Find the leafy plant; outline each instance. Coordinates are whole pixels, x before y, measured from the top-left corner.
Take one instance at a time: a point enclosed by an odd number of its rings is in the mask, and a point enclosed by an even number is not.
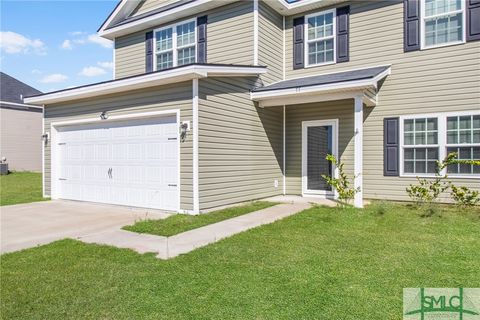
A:
[[[480,195],[478,191],[472,190],[464,186],[462,186],[458,187],[452,184],[451,185],[451,195],[456,204],[462,206],[473,206],[479,203],[480,201]]]
[[[360,192],[360,187],[357,188],[351,187],[351,180],[344,171],[344,164],[338,160],[337,160],[335,156],[331,154],[326,155],[326,159],[334,165],[334,167],[338,169],[339,177],[337,178],[326,175],[322,175],[322,178],[325,179],[328,184],[338,193],[338,197],[340,201],[339,204],[342,206],[349,204],[354,197],[356,193]]]
[[[458,187],[452,183],[447,181],[448,176],[440,173],[451,164],[466,164],[478,166],[480,162],[479,160],[461,160],[457,159],[458,154],[455,151],[447,155],[443,161],[437,160],[436,163],[436,171],[435,178],[428,180],[417,177],[418,185],[411,184],[410,186],[406,188],[407,193],[412,200],[418,204],[432,203],[437,200],[440,194],[451,188],[451,195],[456,204],[463,206],[473,206],[480,202],[480,196],[478,191],[474,191],[464,186]]]
[[[447,177],[441,175],[442,170],[455,161],[456,157],[456,153],[450,153],[443,161],[437,160],[436,163],[436,170],[434,179],[424,179],[417,177],[418,185],[410,184],[406,189],[407,194],[415,203],[420,204],[430,204],[438,199],[439,195],[445,191],[449,188],[449,184],[445,181]]]
[[[418,185],[410,184],[406,189],[408,195],[415,203],[420,204],[429,204],[437,200],[440,194],[448,189],[449,185],[445,182],[443,177],[437,176],[432,180],[422,179],[417,176]]]

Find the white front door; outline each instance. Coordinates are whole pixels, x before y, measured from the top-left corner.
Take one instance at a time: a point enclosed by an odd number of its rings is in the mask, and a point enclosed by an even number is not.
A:
[[[176,116],[165,116],[160,118],[152,118],[137,120],[130,120],[71,126],[59,127],[56,141],[57,165],[57,193],[59,198],[169,210],[179,210],[179,141]]]
[[[305,196],[333,196],[334,193],[330,185],[327,184],[323,176],[336,176],[335,168],[326,158],[327,154],[332,154],[338,158],[337,144],[338,146],[338,135],[337,131],[338,123],[338,119],[333,120],[324,120],[306,121],[302,122],[302,194]]]

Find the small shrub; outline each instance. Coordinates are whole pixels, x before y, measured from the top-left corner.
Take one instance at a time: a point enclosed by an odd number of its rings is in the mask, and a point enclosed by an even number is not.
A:
[[[438,199],[439,195],[444,192],[449,188],[449,184],[446,182],[447,176],[442,176],[441,171],[449,165],[456,161],[456,153],[451,153],[442,161],[436,161],[436,169],[435,178],[426,179],[422,179],[417,176],[418,185],[410,184],[406,189],[408,196],[417,204],[430,204]]]
[[[348,205],[354,197],[356,193],[360,192],[360,188],[351,187],[351,181],[348,177],[344,171],[344,164],[338,160],[337,160],[335,156],[328,154],[325,158],[334,165],[338,170],[339,174],[338,178],[331,177],[326,175],[322,175],[322,178],[325,179],[328,184],[338,193],[339,203],[341,206]]]
[[[458,187],[452,184],[451,185],[451,195],[456,204],[460,206],[473,206],[479,203],[480,201],[480,195],[478,191],[471,190],[467,187],[463,186]]]
[[[449,185],[445,182],[444,183],[444,178],[438,176],[433,180],[422,179],[417,176],[418,185],[414,185],[412,184],[408,187],[406,189],[408,196],[417,204],[429,204],[437,200],[440,194],[448,189]]]

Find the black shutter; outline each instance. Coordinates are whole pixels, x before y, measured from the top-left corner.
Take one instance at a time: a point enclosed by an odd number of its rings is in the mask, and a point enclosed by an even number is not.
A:
[[[336,61],[339,62],[345,62],[349,61],[349,24],[350,6],[345,7],[337,8],[337,51],[336,56],[337,54]]]
[[[207,16],[202,16],[197,18],[197,63],[207,63]]]
[[[466,17],[467,32],[466,33],[466,41],[471,41],[480,40],[480,0],[467,0]]]
[[[146,73],[154,71],[153,70],[153,31],[151,31],[146,33],[145,41],[146,51],[146,55],[145,59],[146,63]]]
[[[399,118],[397,117],[395,118],[385,118],[384,121],[384,176],[399,176],[399,152],[400,148],[399,143]]]
[[[305,17],[302,16],[293,20],[293,69],[299,69],[304,68],[304,29]]]
[[[404,0],[404,52],[419,50],[420,48],[420,0]]]

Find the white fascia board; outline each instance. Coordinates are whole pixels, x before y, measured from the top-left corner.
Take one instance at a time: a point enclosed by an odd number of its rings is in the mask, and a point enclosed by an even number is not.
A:
[[[329,84],[312,86],[290,88],[288,89],[272,90],[268,91],[254,92],[251,93],[251,99],[255,101],[259,101],[266,100],[273,98],[277,98],[288,97],[294,95],[301,95],[318,94],[324,92],[330,92],[350,90],[359,90],[371,88],[376,88],[376,82],[372,78],[367,80],[350,81],[346,82]]]
[[[225,0],[221,1],[213,0],[199,0],[192,2],[146,17],[108,29],[108,26],[127,17],[135,8],[131,3],[138,3],[134,1],[123,0],[115,11],[102,26],[98,32],[99,36],[112,40],[117,37],[143,30],[156,27],[172,21],[196,14],[199,12],[215,8],[235,1],[237,0]],[[346,2],[348,0],[305,0],[292,3],[288,3],[284,0],[273,0],[266,3],[283,16],[295,14],[310,10],[318,9],[338,3]]]
[[[32,108],[43,109],[42,107],[37,105],[33,105],[17,103],[10,102],[6,101],[1,101],[0,99],[0,104],[12,105],[14,106],[27,107]]]
[[[199,12],[205,11],[235,1],[233,0],[224,0],[220,2],[215,0],[198,0],[168,10],[127,23],[106,30],[108,24],[105,24],[98,32],[99,36],[112,40],[113,38],[143,30],[156,27],[178,19],[197,14]]]
[[[118,5],[103,24],[101,26],[99,30],[99,31],[103,30],[109,26],[111,24],[126,18],[138,5],[141,2],[137,1],[121,0],[121,1]]]
[[[273,1],[267,1],[268,5],[284,16],[291,15],[311,10],[324,8],[325,7],[336,4],[348,1],[349,0],[304,0],[291,3],[288,3],[284,0],[275,0]]]
[[[39,105],[43,104],[47,105],[49,104],[104,95],[109,94],[128,91],[145,88],[166,84],[174,83],[213,76],[244,76],[261,74],[267,72],[266,68],[261,68],[225,66],[192,65],[161,72],[157,72],[140,76],[112,81],[89,86],[74,88],[62,91],[49,93],[39,96],[32,97],[23,99],[27,103]]]

